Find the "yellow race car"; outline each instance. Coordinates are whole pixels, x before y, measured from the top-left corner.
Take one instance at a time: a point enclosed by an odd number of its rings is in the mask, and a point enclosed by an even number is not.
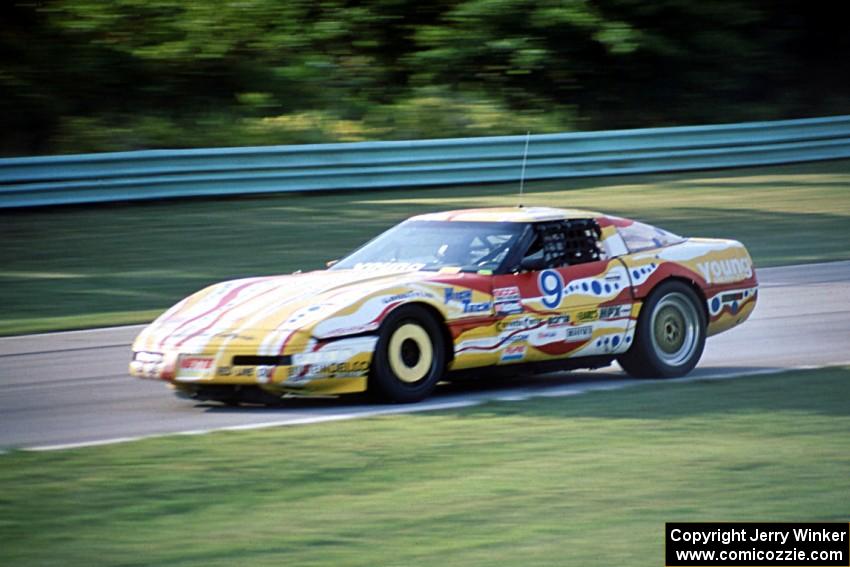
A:
[[[692,370],[701,357],[706,338],[747,320],[757,301],[757,278],[746,247],[733,240],[685,238],[647,224],[594,212],[537,207],[454,210],[413,217],[385,232],[326,270],[228,281],[208,287],[179,302],[144,329],[134,342],[130,373],[137,377],[168,381],[182,396],[228,403],[277,401],[286,396],[332,395],[368,391],[392,402],[415,402],[428,396],[440,380],[471,371],[482,379],[493,373],[486,368],[508,366],[536,371],[601,367],[617,360],[630,376],[664,378],[681,376]]]

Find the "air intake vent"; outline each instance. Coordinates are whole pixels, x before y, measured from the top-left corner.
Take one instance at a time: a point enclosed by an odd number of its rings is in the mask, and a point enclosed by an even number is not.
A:
[[[245,355],[237,355],[232,358],[232,366],[286,366],[291,365],[291,356],[287,355],[275,356]]]

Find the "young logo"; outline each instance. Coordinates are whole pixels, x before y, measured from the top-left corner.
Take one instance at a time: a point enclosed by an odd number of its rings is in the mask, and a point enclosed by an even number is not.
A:
[[[740,257],[731,259],[698,263],[697,267],[707,283],[724,283],[738,281],[752,277],[752,267],[748,258],[744,257]]]

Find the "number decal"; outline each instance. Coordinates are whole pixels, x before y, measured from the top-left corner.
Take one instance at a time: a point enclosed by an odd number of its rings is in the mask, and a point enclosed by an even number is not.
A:
[[[563,297],[563,280],[561,274],[554,270],[549,269],[541,272],[538,278],[538,286],[543,296],[542,299],[543,305],[551,309],[559,306]]]

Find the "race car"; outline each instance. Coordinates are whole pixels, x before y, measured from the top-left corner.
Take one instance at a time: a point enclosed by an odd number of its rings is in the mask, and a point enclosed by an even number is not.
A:
[[[289,396],[327,396],[367,391],[391,402],[415,402],[427,397],[441,380],[472,374],[484,380],[497,369],[536,371],[604,367],[616,360],[630,376],[673,379],[691,371],[700,359],[706,338],[744,322],[757,302],[758,286],[752,260],[743,244],[733,240],[682,237],[649,224],[594,212],[541,207],[452,210],[415,216],[391,228],[325,270],[234,280],[212,285],[179,302],[144,329],[134,342],[130,373],[137,377],[168,381],[181,396],[230,404],[275,402]]]

